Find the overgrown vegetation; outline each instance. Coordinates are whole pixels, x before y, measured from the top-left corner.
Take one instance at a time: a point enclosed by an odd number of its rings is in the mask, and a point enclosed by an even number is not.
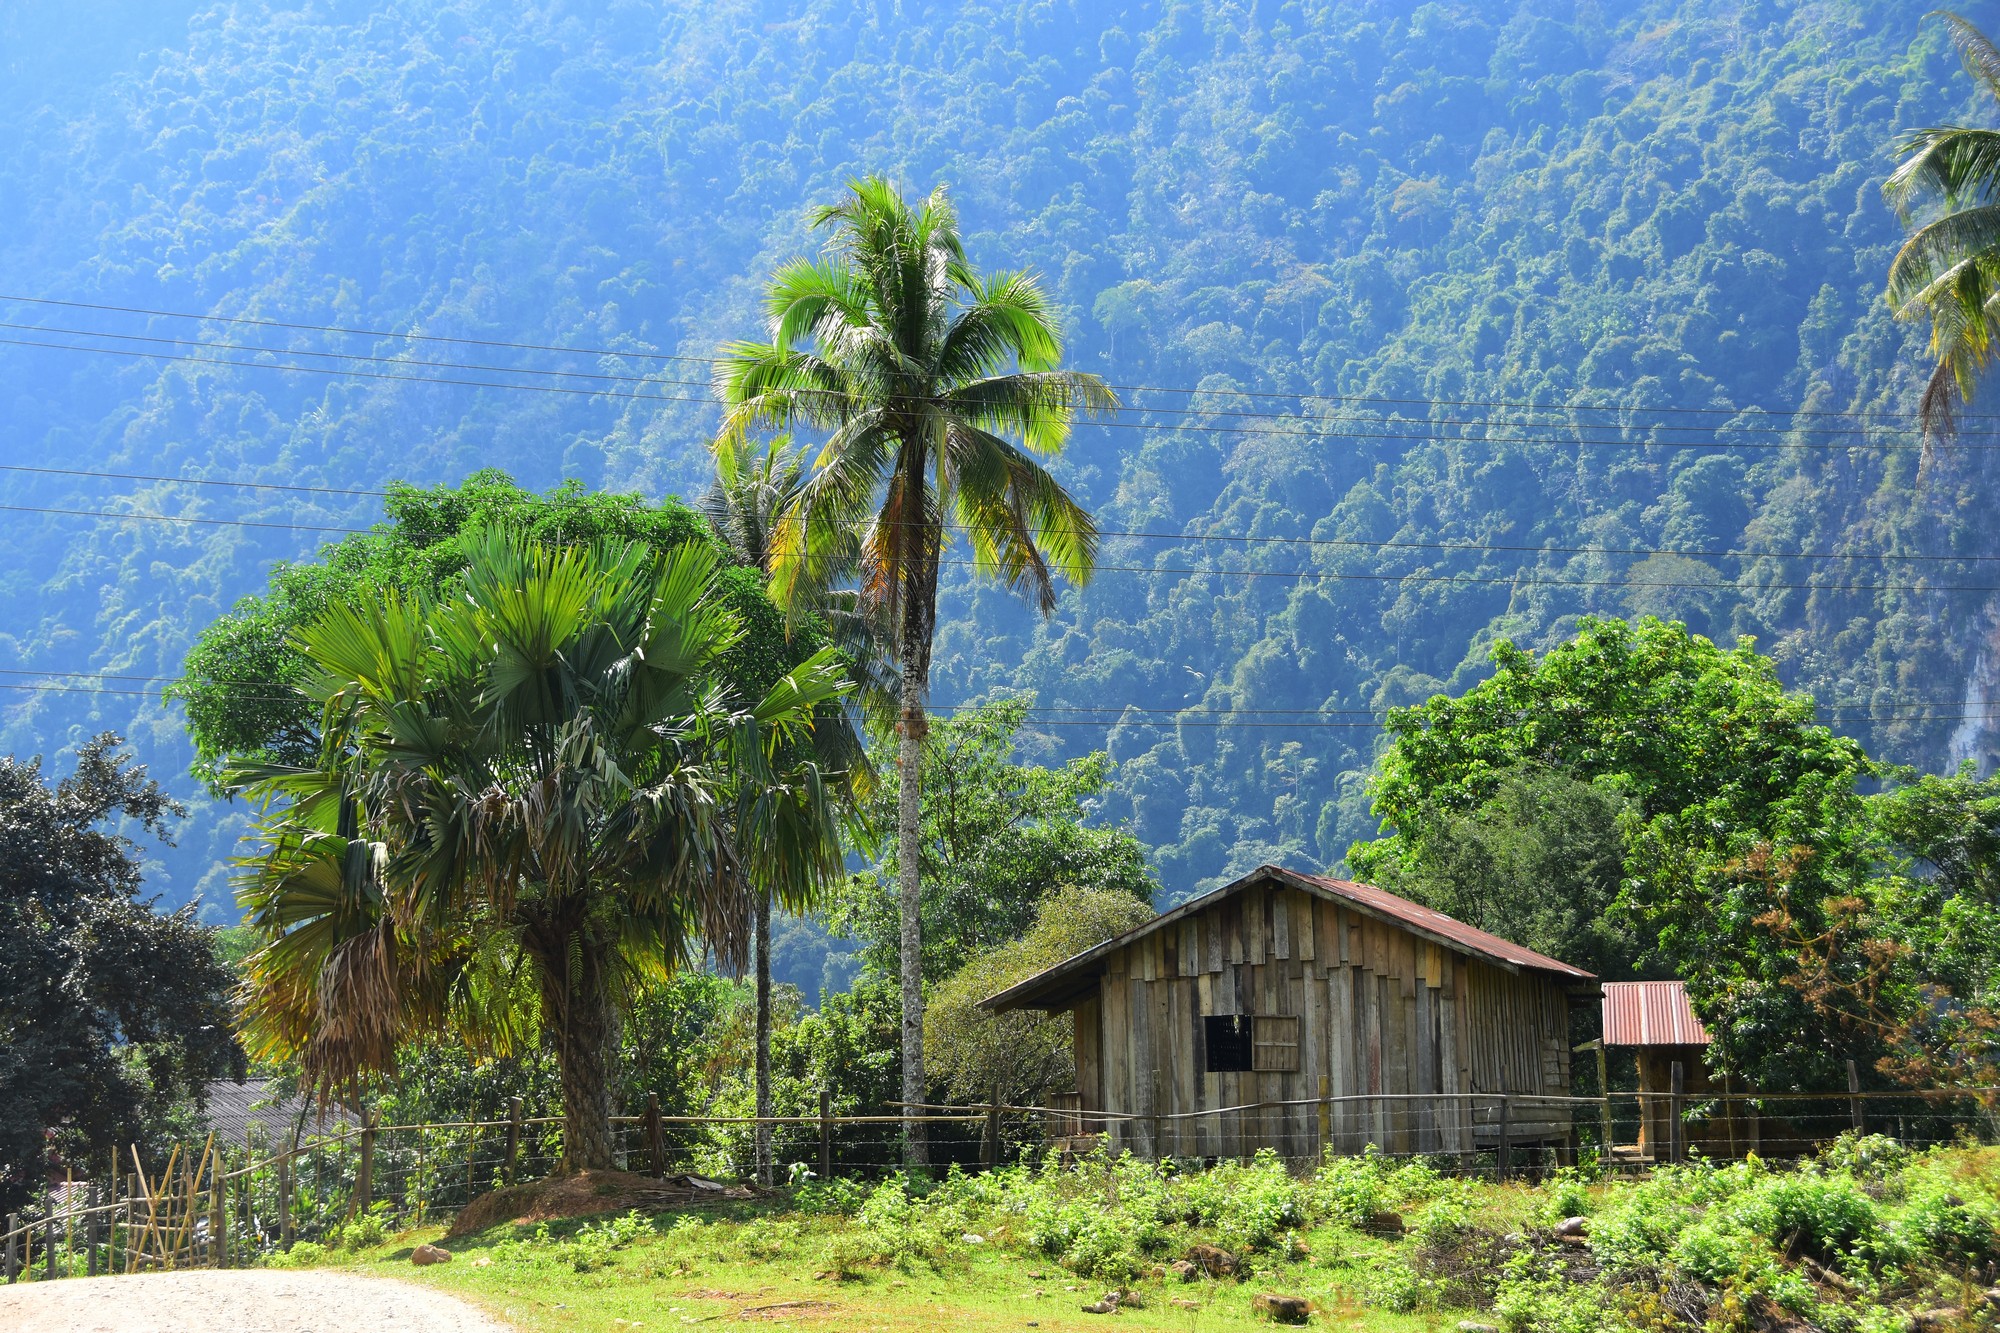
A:
[[[609,1313],[644,1289],[661,1302],[711,1298],[722,1275],[753,1273],[771,1301],[799,1294],[861,1321],[913,1284],[946,1296],[945,1313],[971,1321],[1065,1316],[1107,1291],[1121,1292],[1120,1321],[1247,1320],[1250,1295],[1266,1290],[1308,1297],[1323,1322],[1386,1329],[1463,1317],[1521,1333],[1812,1327],[1834,1333],[1900,1332],[1913,1311],[1963,1311],[1963,1328],[1978,1328],[2000,1256],[2000,1150],[1958,1146],[1911,1152],[1886,1139],[1845,1137],[1796,1167],[1749,1162],[1664,1169],[1645,1179],[1601,1179],[1572,1168],[1532,1186],[1479,1183],[1443,1174],[1422,1161],[1335,1157],[1299,1177],[1268,1157],[1206,1169],[1097,1155],[1074,1165],[1026,1163],[981,1176],[950,1175],[932,1184],[807,1181],[780,1204],[715,1213],[502,1227],[452,1245],[491,1267],[454,1264],[434,1276],[455,1286]],[[398,1260],[411,1235],[370,1257]]]

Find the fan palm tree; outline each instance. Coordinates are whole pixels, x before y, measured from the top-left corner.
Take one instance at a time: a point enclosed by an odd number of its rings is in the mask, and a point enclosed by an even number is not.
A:
[[[805,427],[825,433],[807,476],[783,511],[770,545],[773,588],[789,604],[808,602],[853,560],[862,597],[890,626],[899,679],[898,851],[904,1103],[923,1102],[919,817],[922,753],[941,552],[953,532],[963,536],[977,571],[1001,579],[1048,613],[1055,607],[1055,575],[1081,582],[1091,572],[1098,537],[1089,516],[1034,457],[1059,454],[1077,413],[1109,413],[1116,396],[1095,376],[1060,369],[1061,339],[1046,298],[1032,276],[1017,272],[979,273],[966,260],[952,206],[941,188],[914,207],[884,178],[853,181],[844,200],[817,211],[814,226],[832,229],[831,244],[819,259],[795,259],[777,270],[764,297],[769,341],[730,344],[716,377],[726,408],[721,443],[725,448],[756,429]],[[913,1165],[925,1160],[919,1121],[905,1120],[906,1156]]]
[[[326,719],[321,763],[309,769],[262,768],[242,775],[272,803],[261,830],[263,853],[247,859],[241,899],[266,942],[247,967],[246,1019],[253,1045],[268,1055],[297,1054],[322,1089],[393,1068],[397,1046],[414,1031],[447,1025],[492,1047],[512,1042],[528,986],[561,1074],[566,1169],[610,1166],[608,1054],[615,1008],[637,982],[691,963],[697,940],[739,970],[747,944],[753,882],[813,883],[841,873],[834,779],[795,754],[846,689],[833,653],[817,653],[747,705],[709,681],[742,629],[716,595],[717,557],[697,545],[659,551],[634,542],[551,549],[491,531],[475,537],[462,585],[449,600],[385,591],[370,602],[336,605],[299,636]]]
[[[1902,159],[1883,189],[1907,224],[1921,212],[1934,214],[1913,231],[1890,264],[1887,296],[1900,319],[1929,319],[1935,365],[1920,401],[1920,418],[1928,439],[1947,439],[1954,433],[1957,408],[1971,398],[1979,376],[1992,360],[2000,317],[2000,130],[1946,125],[1913,131],[1896,146]],[[2000,50],[1978,29],[1956,14],[1939,11],[1968,75],[1990,96],[2000,103]]]

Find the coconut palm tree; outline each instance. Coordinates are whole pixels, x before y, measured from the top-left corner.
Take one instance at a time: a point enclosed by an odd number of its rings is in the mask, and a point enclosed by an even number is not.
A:
[[[777,523],[770,550],[774,590],[790,604],[810,599],[854,559],[862,597],[889,623],[899,676],[898,850],[904,1102],[924,1101],[919,830],[922,752],[941,553],[951,536],[962,536],[978,572],[1001,579],[1048,613],[1055,607],[1055,575],[1081,582],[1092,570],[1097,540],[1092,520],[1034,457],[1059,454],[1077,413],[1109,413],[1118,401],[1098,377],[1061,369],[1061,338],[1046,298],[1033,277],[1017,272],[978,273],[966,260],[952,206],[941,188],[914,207],[884,178],[853,181],[844,200],[817,211],[814,226],[831,229],[831,241],[821,258],[792,260],[776,272],[764,298],[769,341],[730,344],[716,376],[725,407],[724,447],[757,429],[806,427],[824,434],[807,476]],[[919,1121],[905,1120],[906,1156],[913,1165],[925,1160]]]
[[[297,1054],[322,1089],[393,1068],[397,1046],[416,1030],[446,1026],[494,1047],[514,1041],[526,987],[560,1065],[568,1170],[611,1165],[608,1061],[615,1011],[637,982],[692,962],[697,941],[740,970],[756,881],[812,884],[842,871],[834,780],[799,754],[823,710],[837,709],[845,684],[833,653],[816,653],[752,703],[734,700],[710,681],[742,630],[716,593],[717,556],[693,544],[661,551],[633,542],[553,549],[490,531],[474,537],[464,581],[447,600],[387,591],[364,603],[335,605],[299,636],[326,721],[321,763],[309,769],[261,768],[242,775],[274,804],[262,826],[262,854],[247,859],[241,898],[266,942],[247,967],[246,1018],[254,1046],[267,1054]]]
[[[1979,376],[1992,360],[2000,314],[2000,130],[1946,125],[1913,131],[1896,146],[1902,159],[1883,189],[1907,224],[1923,213],[1930,218],[1914,229],[1890,264],[1887,296],[1900,319],[1929,319],[1935,367],[1920,401],[1920,417],[1928,439],[1946,439],[1954,433],[1956,409],[1971,398]],[[2000,103],[2000,49],[1961,16],[1939,11],[1967,74],[1991,97]]]

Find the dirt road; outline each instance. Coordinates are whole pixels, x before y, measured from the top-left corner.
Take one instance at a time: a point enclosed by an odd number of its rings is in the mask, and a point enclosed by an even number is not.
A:
[[[458,1298],[413,1284],[322,1270],[254,1270],[194,1271],[0,1286],[0,1328],[10,1333],[512,1333],[511,1327]]]

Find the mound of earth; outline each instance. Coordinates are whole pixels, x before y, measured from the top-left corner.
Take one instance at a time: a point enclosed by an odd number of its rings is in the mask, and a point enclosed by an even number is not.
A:
[[[765,1193],[750,1185],[722,1183],[691,1175],[670,1176],[663,1179],[618,1170],[589,1170],[506,1187],[475,1198],[457,1214],[447,1233],[447,1239],[478,1233],[503,1222],[528,1223],[633,1210],[651,1212],[707,1206],[758,1197]]]

